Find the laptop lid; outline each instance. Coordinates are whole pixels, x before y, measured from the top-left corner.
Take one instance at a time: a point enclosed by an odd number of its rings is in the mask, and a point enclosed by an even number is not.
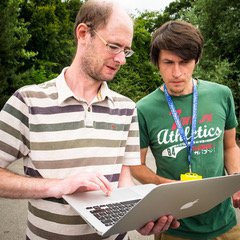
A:
[[[179,219],[201,214],[211,209],[229,197],[240,189],[240,174],[232,175],[210,178],[194,181],[176,182],[158,185],[150,184],[138,185],[127,188],[119,188],[115,190],[110,197],[105,196],[103,192],[97,191],[79,193],[64,196],[64,198],[96,231],[100,235],[104,237],[116,234],[117,233],[123,233],[131,230],[138,229],[151,220],[155,221],[157,219],[161,216],[170,214]],[[137,203],[124,215],[112,225],[108,226],[105,225],[89,211],[88,207],[97,206],[113,203],[128,201],[138,199]]]

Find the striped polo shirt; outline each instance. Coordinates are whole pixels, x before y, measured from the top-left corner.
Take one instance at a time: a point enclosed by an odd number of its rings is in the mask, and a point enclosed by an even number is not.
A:
[[[67,85],[64,76],[65,68],[62,72],[57,78],[42,84],[26,86],[18,90],[6,103],[0,114],[0,167],[6,167],[11,163],[21,158],[23,159],[25,174],[32,177],[47,178],[63,178],[81,172],[101,172],[116,188],[117,186],[122,165],[140,165],[139,142],[139,132],[135,104],[132,100],[109,89],[106,82],[103,83],[97,95],[89,105],[85,100],[76,98]],[[28,214],[27,239],[35,240],[42,239],[67,240],[94,240],[101,239],[63,199],[47,198],[49,199],[30,199],[28,205]],[[122,234],[107,239],[127,239]]]

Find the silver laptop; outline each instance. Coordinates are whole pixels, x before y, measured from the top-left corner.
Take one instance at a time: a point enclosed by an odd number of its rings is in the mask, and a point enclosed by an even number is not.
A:
[[[89,225],[93,227],[98,234],[105,237],[118,233],[123,233],[132,230],[140,228],[151,220],[156,220],[161,216],[171,214],[177,219],[180,219],[200,214],[206,212],[226,199],[236,192],[240,190],[240,174],[236,174],[220,177],[208,178],[200,180],[179,182],[158,185],[152,184],[137,185],[127,188],[119,188],[113,191],[111,196],[107,197],[102,191],[94,191],[74,194],[72,195],[65,195],[64,198],[81,216]]]

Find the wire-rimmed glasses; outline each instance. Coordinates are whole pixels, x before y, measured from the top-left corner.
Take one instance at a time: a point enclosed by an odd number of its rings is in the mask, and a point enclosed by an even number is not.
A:
[[[93,31],[105,45],[106,46],[108,51],[113,54],[118,54],[123,51],[125,55],[126,58],[132,56],[134,53],[135,52],[131,49],[125,49],[120,47],[120,46],[113,44],[109,43],[100,36],[99,33],[97,33],[94,29]]]

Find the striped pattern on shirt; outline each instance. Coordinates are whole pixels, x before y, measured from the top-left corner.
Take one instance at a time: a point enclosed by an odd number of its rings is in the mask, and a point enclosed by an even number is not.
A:
[[[66,84],[63,71],[57,78],[42,84],[27,86],[20,89],[8,100],[0,114],[0,167],[6,167],[11,163],[23,157],[25,174],[32,177],[49,178],[64,178],[75,173],[88,171],[99,172],[106,176],[113,185],[117,186],[122,165],[140,165],[139,146],[139,133],[135,105],[133,101],[109,89],[106,83],[102,84],[100,91],[91,104],[87,104],[84,100],[75,98]],[[27,239],[46,239],[70,240],[78,239],[91,240],[101,239],[79,216],[63,199],[48,198],[48,199],[29,200],[28,211]],[[126,235],[111,236],[109,239],[127,239]]]

